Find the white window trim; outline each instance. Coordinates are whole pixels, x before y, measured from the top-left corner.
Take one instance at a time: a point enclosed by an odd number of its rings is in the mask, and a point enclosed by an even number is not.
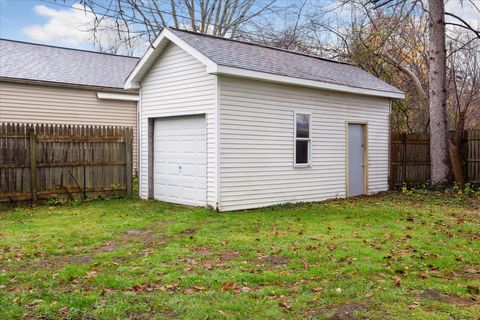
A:
[[[294,121],[293,142],[294,147],[293,162],[294,168],[310,168],[311,166],[312,141],[312,113],[310,112],[295,111],[293,121]],[[296,141],[298,140],[305,141],[309,141],[308,146],[308,162],[304,164],[297,164],[296,161]],[[297,138],[297,115],[308,115],[309,117],[309,138]]]

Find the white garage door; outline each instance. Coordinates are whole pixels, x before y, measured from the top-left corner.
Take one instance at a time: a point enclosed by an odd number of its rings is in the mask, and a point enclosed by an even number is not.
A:
[[[195,206],[204,206],[206,203],[206,144],[205,117],[201,115],[199,116],[187,116],[156,119],[154,127],[154,197],[158,200]]]

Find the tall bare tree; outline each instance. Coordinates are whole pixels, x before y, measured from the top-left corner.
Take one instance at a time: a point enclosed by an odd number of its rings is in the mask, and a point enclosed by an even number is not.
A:
[[[111,0],[107,2],[99,0],[80,0],[85,8],[93,12],[96,16],[94,28],[100,25],[105,17],[112,19],[116,22],[118,32],[124,33],[123,37],[142,34],[151,42],[155,39],[164,27],[172,26],[176,28],[191,30],[197,32],[229,37],[235,37],[241,30],[242,26],[272,11],[277,0]],[[122,26],[126,26],[127,30],[123,30]]]
[[[462,158],[463,152],[461,150],[465,127],[469,125],[478,126],[478,122],[476,124],[472,116],[477,116],[478,121],[480,107],[480,39],[467,37],[461,30],[457,30],[457,36],[450,42],[449,55],[447,58],[449,73],[447,87],[449,94],[449,108],[448,113],[454,132],[449,141],[448,146],[454,179],[459,186],[463,187],[465,183],[464,176],[461,163],[466,159]]]
[[[448,156],[447,141],[448,137],[447,118],[446,114],[447,108],[447,89],[446,85],[447,81],[446,77],[447,73],[446,46],[445,21],[445,5],[444,0],[428,0],[429,20],[429,73],[430,129],[430,135],[431,177],[431,181],[435,184],[446,182],[449,170],[448,163]]]
[[[429,93],[428,97],[430,121],[430,134],[431,176],[432,185],[435,186],[441,185],[447,181],[449,170],[449,158],[447,117],[447,65],[446,42],[446,25],[451,24],[471,31],[480,39],[480,32],[472,27],[466,21],[454,14],[445,12],[445,0],[428,0],[428,7],[424,9],[424,3],[419,0],[369,0],[376,8],[397,7],[411,6],[412,8],[416,5],[421,6],[422,10],[428,13],[429,25],[429,40],[428,44],[429,52]],[[450,147],[450,159],[453,166],[458,170],[458,151]],[[447,22],[445,19],[447,15],[457,20],[457,22]],[[412,79],[415,83],[415,75],[412,73]],[[478,10],[478,7],[472,2],[473,6]],[[408,74],[408,70],[403,71]]]

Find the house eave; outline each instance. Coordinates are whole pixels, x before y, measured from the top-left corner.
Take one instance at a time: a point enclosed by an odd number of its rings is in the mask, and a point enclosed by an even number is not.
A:
[[[0,77],[0,81],[3,82],[17,83],[26,84],[46,86],[67,88],[88,90],[92,90],[104,92],[132,93],[136,93],[139,91],[135,88],[131,88],[127,89],[123,88],[113,87],[98,86],[81,84],[69,83],[48,81],[31,79],[20,78],[4,77]]]

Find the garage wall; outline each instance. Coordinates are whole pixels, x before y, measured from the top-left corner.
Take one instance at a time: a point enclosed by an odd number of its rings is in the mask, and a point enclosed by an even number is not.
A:
[[[368,164],[369,194],[388,189],[389,117],[389,99],[330,92],[318,90],[229,77],[219,77],[221,94],[220,103],[220,128],[221,132],[220,151],[220,210],[231,210],[251,208],[289,202],[316,201],[346,196],[346,121],[368,121],[368,133],[369,155]],[[308,168],[294,168],[294,111],[302,111],[312,113],[312,166]]]
[[[132,101],[102,100],[97,98],[96,90],[69,88],[52,86],[4,82],[0,81],[0,122],[38,123],[67,124],[126,126],[134,128],[133,158],[134,168],[137,168],[137,103]]]
[[[216,128],[217,124],[216,119],[216,76],[207,74],[204,65],[177,46],[170,43],[164,50],[141,82],[140,135],[140,172],[139,179],[140,197],[148,198],[148,118],[152,118],[199,114],[206,114],[207,156],[207,204],[216,207],[216,171],[217,161]]]

